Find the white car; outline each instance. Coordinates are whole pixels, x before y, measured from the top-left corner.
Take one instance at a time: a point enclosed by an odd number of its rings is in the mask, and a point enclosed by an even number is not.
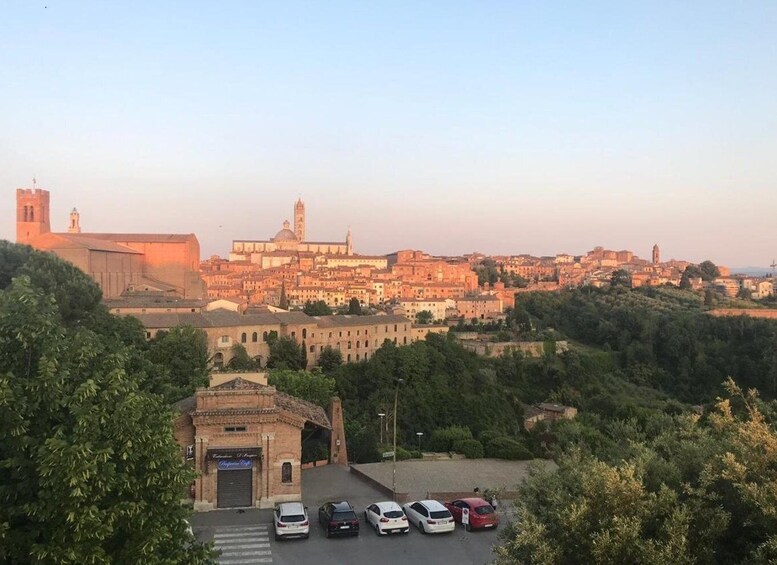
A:
[[[299,537],[307,539],[309,536],[309,521],[306,509],[301,502],[280,503],[275,507],[274,518],[275,540],[279,541],[286,538]]]
[[[435,500],[422,500],[405,504],[403,508],[410,523],[415,525],[423,533],[436,533],[453,532],[455,529],[455,522],[453,517],[449,510],[441,503]]]
[[[401,507],[396,502],[388,501],[383,502],[379,502],[369,505],[364,511],[366,523],[373,527],[378,535],[409,532],[409,523],[407,517]]]

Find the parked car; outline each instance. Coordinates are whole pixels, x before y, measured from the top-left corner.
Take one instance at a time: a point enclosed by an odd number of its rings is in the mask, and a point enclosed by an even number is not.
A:
[[[409,533],[409,524],[408,519],[401,507],[395,502],[389,501],[373,503],[367,507],[364,512],[366,523],[373,527],[378,535],[382,535],[396,533]]]
[[[466,530],[481,529],[494,529],[498,527],[499,519],[490,503],[481,498],[473,498],[475,497],[455,500],[444,505],[450,510],[456,523],[462,523],[462,511],[466,508],[469,512],[469,523]]]
[[[324,528],[326,537],[337,535],[359,536],[359,522],[354,509],[349,502],[345,501],[340,502],[327,502],[319,508],[319,522]]]
[[[405,512],[410,523],[415,525],[422,533],[438,533],[451,532],[455,530],[455,522],[451,513],[443,504],[435,500],[423,500],[408,503],[403,506]]]
[[[275,507],[274,514],[274,518],[275,540],[277,541],[288,538],[299,537],[306,539],[309,537],[309,521],[306,509],[301,502],[289,502],[279,504]]]

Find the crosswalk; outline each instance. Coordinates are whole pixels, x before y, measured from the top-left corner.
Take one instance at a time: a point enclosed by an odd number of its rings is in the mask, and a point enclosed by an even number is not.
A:
[[[217,562],[221,565],[248,565],[272,563],[272,554],[269,539],[270,524],[234,527],[223,527],[217,528],[214,534],[214,545],[216,550],[221,552]]]

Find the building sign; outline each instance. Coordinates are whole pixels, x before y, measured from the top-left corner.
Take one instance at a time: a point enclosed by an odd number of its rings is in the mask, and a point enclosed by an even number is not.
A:
[[[212,460],[247,459],[258,459],[261,455],[261,448],[248,448],[245,447],[241,448],[216,448],[207,450],[207,459]]]
[[[220,459],[217,464],[218,470],[252,469],[253,464],[252,459]]]

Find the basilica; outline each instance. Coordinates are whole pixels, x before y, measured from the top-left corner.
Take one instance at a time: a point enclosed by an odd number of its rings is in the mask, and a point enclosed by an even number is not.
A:
[[[253,263],[260,264],[263,269],[281,266],[299,261],[301,257],[309,257],[319,255],[353,255],[352,235],[349,227],[345,242],[324,242],[306,241],[305,236],[305,206],[302,200],[298,199],[294,206],[294,221],[293,232],[288,220],[283,222],[283,227],[271,240],[233,240],[229,261],[249,261]]]

